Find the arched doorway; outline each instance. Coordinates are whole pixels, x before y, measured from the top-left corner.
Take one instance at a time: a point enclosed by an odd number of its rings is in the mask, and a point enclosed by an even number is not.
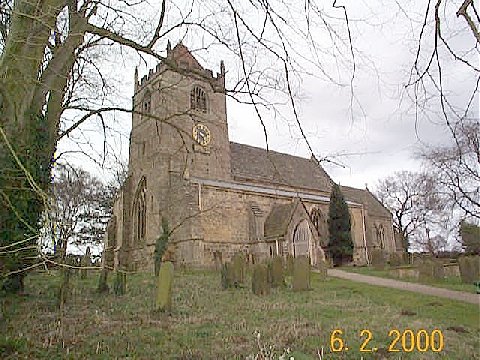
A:
[[[305,220],[300,221],[295,228],[292,241],[293,245],[293,257],[304,256],[310,256],[309,250],[310,248],[310,244],[312,237],[311,231],[307,220],[303,219]]]

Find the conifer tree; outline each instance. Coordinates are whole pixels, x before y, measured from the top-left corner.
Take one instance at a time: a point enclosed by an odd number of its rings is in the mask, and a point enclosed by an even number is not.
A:
[[[335,184],[333,185],[331,194],[329,208],[329,217],[328,221],[329,239],[328,250],[332,258],[335,265],[341,264],[343,260],[351,259],[354,247],[351,235],[351,223],[349,210],[339,186]]]

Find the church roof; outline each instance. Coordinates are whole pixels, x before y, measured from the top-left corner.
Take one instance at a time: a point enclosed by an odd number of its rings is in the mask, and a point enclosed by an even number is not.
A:
[[[309,159],[273,151],[242,144],[230,142],[232,174],[235,180],[246,181],[252,181],[270,185],[274,184],[290,186],[295,188],[325,192],[325,193],[330,194],[333,181],[321,166],[313,159]],[[391,217],[390,213],[383,205],[370,191],[363,189],[358,189],[346,186],[340,186],[345,199],[357,203],[364,204],[370,215],[384,217]],[[282,214],[288,210],[280,207],[276,210]]]
[[[345,199],[353,201],[364,204],[370,216],[387,217],[391,217],[391,213],[384,206],[369,190],[365,189],[358,189],[346,186],[341,186],[341,190],[345,198]]]
[[[188,48],[180,42],[171,50],[170,56],[180,64],[178,65],[183,65],[191,69],[205,70],[198,61],[192,54]]]
[[[269,237],[281,236],[284,235],[289,224],[292,216],[293,211],[297,204],[296,202],[292,202],[287,204],[277,204],[273,206],[270,212],[265,221],[264,228],[264,236],[268,238]]]
[[[277,152],[255,147],[247,145],[230,142],[232,174],[236,180],[247,180],[270,184],[276,184],[289,186],[297,188],[315,190],[329,193],[333,182],[326,172],[314,160]]]

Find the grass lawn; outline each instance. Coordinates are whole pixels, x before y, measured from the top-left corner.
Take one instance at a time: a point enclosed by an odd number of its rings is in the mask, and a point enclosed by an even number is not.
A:
[[[33,274],[27,277],[28,296],[9,296],[1,298],[4,304],[4,321],[0,323],[0,359],[242,359],[258,353],[258,346],[254,331],[259,330],[261,346],[274,346],[278,355],[286,347],[295,352],[294,359],[318,359],[317,352],[324,348],[325,359],[388,359],[480,359],[480,339],[479,308],[475,305],[396,290],[370,286],[332,278],[321,282],[316,274],[312,274],[312,291],[296,293],[287,288],[273,290],[269,296],[259,297],[252,294],[249,288],[221,290],[219,273],[203,271],[182,271],[175,274],[173,302],[174,306],[172,315],[152,313],[156,283],[150,274],[132,274],[127,277],[127,294],[122,297],[94,293],[99,274],[92,274],[85,281],[76,276],[72,278],[74,288],[72,298],[66,306],[63,321],[59,321],[60,315],[54,298],[59,279],[54,272]],[[441,330],[444,338],[444,348],[439,352],[387,352],[394,338],[387,335],[394,328],[403,333],[406,328],[416,333],[423,329],[430,333],[435,329]],[[349,350],[336,353],[330,352],[330,336],[335,328],[343,331],[342,338]],[[366,349],[378,348],[377,353],[359,352],[361,344],[367,335],[359,336],[362,329],[368,329],[373,337],[366,345]],[[394,348],[401,349],[401,339]],[[405,335],[407,348],[411,344]]]
[[[476,293],[476,287],[472,284],[468,284],[462,283],[460,278],[454,277],[449,277],[442,280],[421,281],[417,279],[411,278],[405,278],[399,279],[390,275],[388,269],[384,270],[377,270],[370,267],[342,267],[341,270],[367,275],[375,276],[394,279],[403,281],[412,282],[448,289],[467,292],[472,293]]]

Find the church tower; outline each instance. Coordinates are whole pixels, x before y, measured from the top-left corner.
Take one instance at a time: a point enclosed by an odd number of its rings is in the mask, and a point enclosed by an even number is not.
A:
[[[191,263],[196,252],[191,246],[183,245],[182,241],[198,237],[198,227],[192,219],[198,219],[200,188],[194,183],[200,179],[213,180],[231,180],[231,162],[226,111],[225,82],[225,69],[222,61],[220,65],[220,71],[214,75],[211,70],[203,68],[187,48],[181,43],[172,48],[168,43],[166,58],[139,81],[137,69],[135,73],[135,86],[133,100],[132,130],[130,140],[129,173],[122,192],[122,214],[119,220],[122,224],[122,248],[125,252],[125,262],[130,268],[139,269],[152,263],[144,260],[152,258],[156,240],[162,232],[162,218],[166,218],[172,228],[182,224],[175,232],[170,242],[180,241],[181,251]]]
[[[168,172],[181,174],[186,180],[190,177],[227,180],[231,178],[230,159],[230,150],[226,111],[225,82],[225,69],[222,61],[220,65],[220,72],[214,76],[213,72],[202,67],[192,54],[183,44],[179,43],[173,49],[168,45],[166,59],[139,81],[136,77],[133,105],[132,131],[130,149],[130,169],[136,170],[150,166],[154,168],[158,165],[164,168],[168,163]]]

